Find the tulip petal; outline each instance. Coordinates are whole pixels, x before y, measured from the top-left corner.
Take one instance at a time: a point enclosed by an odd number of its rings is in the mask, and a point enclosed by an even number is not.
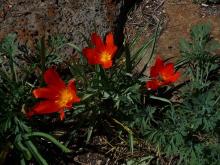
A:
[[[109,33],[106,37],[105,43],[104,44],[100,36],[95,33],[93,33],[91,37],[92,43],[93,43],[95,47],[93,48],[84,48],[82,52],[83,52],[83,54],[87,59],[89,64],[98,64],[102,65],[102,67],[106,69],[106,68],[110,68],[112,65],[112,58],[114,57],[116,50],[117,52],[117,47],[118,46],[114,45],[114,41],[113,34],[111,33]],[[105,55],[108,55],[109,58],[105,58],[104,54]]]
[[[158,56],[156,60],[155,65],[151,67],[150,74],[152,80],[147,82],[146,85],[147,88],[150,89],[155,90],[161,86],[168,85],[171,83],[175,82],[180,77],[180,73],[178,72],[175,73],[174,63],[170,63],[164,64],[164,61]]]
[[[82,52],[83,52],[83,54],[87,59],[89,64],[97,64],[96,55],[96,53],[94,49],[90,48],[84,48]]]
[[[96,34],[98,33],[93,33],[91,37],[92,42],[95,46],[96,47],[103,47],[104,45],[100,36],[98,35]]]
[[[158,73],[162,70],[160,69],[163,69],[164,65],[164,63],[162,59],[158,56],[156,60],[155,65],[151,67],[150,72],[150,76],[153,78],[155,78],[160,74]]]
[[[55,88],[43,87],[45,88],[39,88],[32,91],[34,92],[32,92],[36,99],[37,98],[52,99],[55,99],[57,96],[59,91]]]
[[[106,49],[106,50],[111,56],[112,59],[114,57],[117,50],[117,46],[113,46],[115,45],[111,46],[107,46]]]
[[[109,61],[108,61],[101,63],[102,67],[105,69],[107,69],[111,67],[112,65],[112,60],[111,60]]]
[[[181,73],[177,72],[169,78],[170,83],[171,82],[175,82],[179,79],[180,75],[180,74]]]
[[[72,103],[80,102],[80,98],[76,95],[77,93],[77,91],[75,85],[75,81],[74,80],[70,80],[68,84],[68,89],[71,93],[73,97],[72,100],[69,101],[70,105],[68,106],[72,106]]]
[[[109,46],[114,46],[114,40],[113,33],[108,33],[106,37],[106,45]]]
[[[175,70],[174,65],[173,63],[168,63],[168,65],[167,63],[163,69],[164,71],[170,74],[174,74]]]
[[[113,33],[108,33],[106,37],[106,49],[105,47],[106,51],[111,55],[112,59],[113,57],[114,56],[116,51],[117,51],[117,47],[114,43],[114,38]]]
[[[64,110],[62,110],[58,113],[60,113],[60,119],[61,121],[64,120],[65,116]]]
[[[68,83],[68,90],[72,92],[71,93],[77,94],[76,93],[75,81],[74,80],[70,80]]]
[[[30,114],[35,115],[47,114],[50,113],[58,112],[62,109],[53,101],[49,101],[45,100],[47,101],[42,101],[38,103],[35,105],[30,113]]]
[[[152,81],[148,81],[146,84],[147,89],[153,90],[157,90],[161,84],[160,83],[158,80],[150,80]]]
[[[62,80],[58,74],[54,69],[51,68],[47,70],[44,74],[44,78],[45,82],[49,85],[47,86],[55,86],[61,88],[65,88],[65,84],[63,80]]]
[[[166,64],[166,65],[160,72],[161,78],[162,76],[163,81],[173,82],[174,81],[170,81],[170,79],[175,73],[174,64],[172,63],[168,63],[170,64]]]

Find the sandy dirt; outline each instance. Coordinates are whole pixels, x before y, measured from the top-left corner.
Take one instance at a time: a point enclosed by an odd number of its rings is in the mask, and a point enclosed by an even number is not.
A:
[[[190,27],[191,29],[192,25],[194,25],[203,22],[210,22],[212,26],[212,32],[213,36],[216,40],[220,40],[220,14],[217,9],[219,5],[214,5],[216,6],[214,9],[208,6],[205,8],[200,5],[196,4],[193,4],[191,0],[183,0],[179,1],[173,0],[166,0],[164,4],[164,9],[166,14],[167,22],[166,26],[165,24],[164,30],[162,34],[159,39],[157,51],[160,54],[166,57],[180,56],[179,50],[179,46],[178,44],[181,37],[188,38],[189,38]]]

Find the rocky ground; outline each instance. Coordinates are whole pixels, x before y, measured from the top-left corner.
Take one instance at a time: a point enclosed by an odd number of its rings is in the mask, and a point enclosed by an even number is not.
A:
[[[63,34],[68,39],[74,42],[76,45],[83,46],[84,42],[81,33],[87,36],[96,29],[99,33],[103,35],[107,32],[112,30],[115,16],[119,13],[120,3],[114,3],[110,4],[107,0],[104,1],[100,0],[86,0],[82,1],[78,0],[8,0],[0,0],[0,40],[6,35],[11,32],[16,32],[21,43],[27,43],[31,47],[33,47],[35,40],[45,36],[46,38],[50,35],[59,34]]]
[[[183,0],[179,1],[173,0],[138,0],[134,1],[130,0],[86,0],[84,1],[76,0],[0,0],[0,40],[9,33],[16,32],[21,44],[27,43],[32,48],[34,45],[35,41],[43,36],[48,37],[49,35],[62,34],[68,39],[81,47],[85,45],[83,38],[81,33],[88,37],[90,33],[95,30],[103,36],[109,31],[113,31],[117,34],[119,43],[125,33],[128,39],[128,40],[134,37],[139,30],[143,28],[143,39],[147,39],[154,29],[159,20],[162,20],[163,24],[163,32],[159,40],[158,48],[158,52],[170,56],[174,56],[178,54],[178,44],[176,44],[181,36],[187,36],[189,30],[192,25],[201,22],[210,21],[213,26],[213,33],[216,38],[220,38],[220,34],[219,30],[220,24],[220,5],[193,4],[191,0]]]

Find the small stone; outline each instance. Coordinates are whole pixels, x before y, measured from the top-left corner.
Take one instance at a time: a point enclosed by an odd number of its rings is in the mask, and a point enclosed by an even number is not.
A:
[[[202,3],[201,6],[206,7],[210,6],[209,5]]]

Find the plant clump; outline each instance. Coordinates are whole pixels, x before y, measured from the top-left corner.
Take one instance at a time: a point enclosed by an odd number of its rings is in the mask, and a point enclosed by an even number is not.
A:
[[[75,163],[72,157],[93,148],[103,152],[110,157],[112,163],[127,164],[188,164],[193,165],[218,164],[220,160],[219,128],[220,120],[220,70],[220,60],[216,50],[220,48],[220,44],[210,36],[212,27],[208,24],[201,24],[191,27],[191,40],[181,39],[179,44],[181,56],[176,62],[165,60],[159,55],[154,58],[159,30],[158,24],[155,34],[144,43],[138,49],[134,49],[139,38],[138,34],[131,42],[124,41],[122,46],[118,47],[115,43],[115,37],[113,33],[109,32],[103,40],[96,32],[91,34],[91,40],[86,38],[87,47],[81,48],[72,43],[68,43],[61,37],[52,37],[47,47],[43,39],[37,43],[36,54],[27,56],[25,49],[16,43],[16,37],[13,33],[3,40],[0,45],[0,97],[2,101],[0,105],[0,158],[2,162],[14,164],[19,160],[21,164],[40,164],[45,165],[50,164]],[[65,62],[60,56],[60,48],[65,45],[73,48],[77,51],[78,56]],[[99,136],[99,140],[104,139],[104,144],[93,140]],[[144,58],[146,64],[136,68]],[[27,65],[20,65],[21,61]]]

